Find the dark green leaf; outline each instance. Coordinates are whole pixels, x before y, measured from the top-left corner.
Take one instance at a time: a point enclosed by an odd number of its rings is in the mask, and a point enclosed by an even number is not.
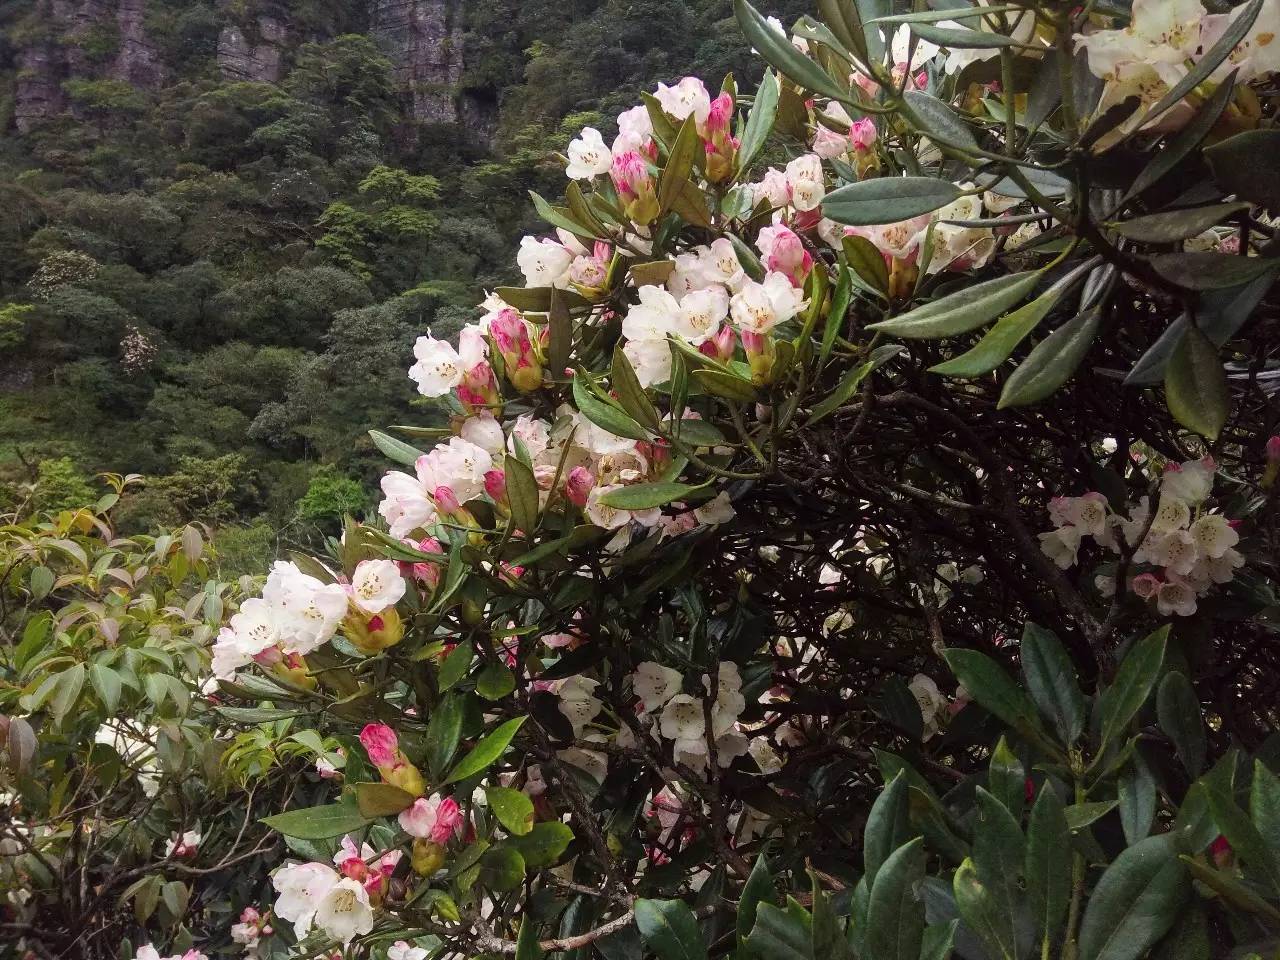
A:
[[[378,782],[364,782],[355,785],[358,809],[361,816],[370,819],[396,815],[413,805],[415,797],[406,791],[390,784]]]
[[[866,935],[867,952],[878,960],[918,960],[925,926],[924,903],[916,898],[916,888],[924,876],[926,860],[922,837],[901,846],[889,856],[877,873],[871,888]]]
[[[944,657],[959,681],[980,705],[1011,727],[1023,731],[1037,727],[1035,708],[1028,697],[996,662],[978,651],[950,648],[943,652]]]
[[[1218,350],[1197,327],[1188,326],[1180,343],[1174,349],[1165,371],[1165,394],[1169,411],[1180,424],[1211,440],[1217,439],[1229,413],[1229,400],[1225,370],[1218,355]]]
[[[1027,833],[1026,866],[1027,893],[1038,939],[1056,944],[1058,931],[1067,911],[1071,889],[1071,861],[1070,830],[1065,816],[1063,804],[1051,782],[1045,781],[1030,814]]]
[[[911,827],[906,774],[900,771],[888,784],[875,800],[869,813],[864,830],[863,851],[865,876],[869,887],[873,884],[880,869],[894,851],[900,848],[918,833]]]
[[[695,118],[691,113],[681,125],[675,141],[671,148],[667,162],[661,174],[658,189],[658,199],[661,210],[664,213],[671,209],[689,179],[695,157],[695,151],[703,148],[697,131]]]
[[[1018,917],[1021,911],[1019,880],[1024,869],[1025,842],[1017,821],[1001,801],[981,787],[976,787],[976,798],[972,858],[980,882],[988,893],[990,900],[987,915],[989,925],[996,938],[992,948],[1017,942]]]
[[[1123,851],[1105,871],[1090,896],[1080,929],[1079,960],[1136,960],[1167,932],[1174,923],[1190,889],[1185,870],[1175,855],[1171,836],[1167,834],[1147,838]]]
[[[509,455],[504,459],[504,469],[507,497],[510,505],[512,521],[516,529],[521,531],[528,537],[532,536],[538,526],[539,508],[539,490],[531,467],[517,457]]]
[[[773,904],[775,894],[772,878],[765,855],[758,855],[743,889],[738,905],[735,921],[739,945],[744,942],[754,926],[759,904]]]
[[[1264,275],[1273,273],[1280,269],[1280,260],[1199,251],[1162,254],[1151,258],[1151,265],[1160,275],[1170,282],[1191,290],[1213,290],[1242,285]]]
[[[1262,205],[1273,211],[1280,211],[1280,172],[1274,163],[1259,163],[1259,157],[1275,158],[1280,150],[1280,129],[1261,129],[1239,133],[1206,149],[1204,154],[1209,163],[1215,178],[1225,191]]]
[[[478,878],[479,882],[489,889],[498,892],[509,892],[519,888],[524,880],[526,864],[520,852],[508,845],[487,849],[480,858]]]
[[[1200,702],[1190,681],[1181,672],[1170,672],[1163,679],[1157,693],[1157,714],[1161,728],[1173,743],[1182,764],[1192,778],[1198,777],[1203,769],[1206,750],[1206,737],[1202,720]]]
[[[597,426],[617,436],[637,440],[651,440],[651,433],[645,430],[617,406],[598,397],[587,384],[585,374],[580,372],[574,375],[572,389],[574,403],[581,414]]]
[[[543,953],[539,945],[536,924],[527,913],[522,916],[514,955],[516,960],[541,960]]]
[[[1033,404],[1051,395],[1072,376],[1092,345],[1101,322],[1101,310],[1096,307],[1080,314],[1063,324],[1037,345],[1009,377],[1001,393],[998,409]]]
[[[1251,0],[1234,18],[1215,44],[1201,55],[1192,68],[1145,114],[1144,127],[1166,110],[1182,101],[1185,96],[1206,80],[1231,53],[1248,32],[1266,0]]]
[[[354,802],[344,802],[294,810],[264,818],[262,822],[283,835],[305,840],[319,840],[333,838],[362,829],[369,821],[359,810]]]
[[[492,702],[501,699],[514,691],[516,683],[513,671],[504,663],[496,660],[488,663],[476,677],[476,694]]]
[[[1161,244],[1174,242],[1196,236],[1232,215],[1249,208],[1249,204],[1245,202],[1230,202],[1201,207],[1165,211],[1111,224],[1111,229],[1125,237],[1147,243]]]
[[[941,375],[965,379],[982,376],[994,370],[1010,356],[1019,343],[1029,335],[1058,302],[1060,297],[1047,293],[1007,314],[994,325],[972,349],[957,357],[931,367],[930,371]]]
[[[520,851],[528,868],[535,868],[553,865],[560,857],[573,839],[573,833],[567,825],[559,821],[542,821],[534,824],[527,834],[512,837],[507,843]]]
[[[1250,794],[1250,816],[1255,827],[1262,837],[1266,838],[1274,857],[1280,861],[1280,779],[1259,759],[1255,759]]]
[[[1122,772],[1117,781],[1120,817],[1126,840],[1132,845],[1149,835],[1155,812],[1156,800],[1156,783],[1141,754],[1135,751],[1130,762]]]
[[[1120,665],[1113,683],[1101,696],[1102,733],[1099,754],[1125,728],[1145,703],[1156,681],[1163,661],[1169,628],[1166,624],[1132,646]]]
[[[792,44],[789,37],[775,30],[755,8],[745,0],[734,0],[735,14],[746,40],[767,62],[798,85],[815,93],[850,103],[848,91],[839,86],[816,62],[798,51]]]
[[[832,392],[813,407],[807,424],[812,425],[833,412],[850,399],[867,375],[902,351],[901,345],[892,344],[877,347],[870,359],[849,371]]]
[[[706,960],[707,951],[693,913],[687,905],[677,900],[637,899],[634,909],[637,926],[649,947],[660,960]]]
[[[623,510],[643,510],[662,506],[674,501],[684,499],[703,488],[698,486],[662,481],[627,485],[601,495],[599,501],[604,505]]]
[[[780,82],[772,70],[767,70],[756,92],[754,102],[747,118],[737,155],[738,170],[746,171],[767,140],[772,130],[778,107]]]
[[[913,23],[910,30],[924,40],[949,49],[980,49],[1012,46],[1016,42],[1010,37],[997,33],[961,28],[940,27],[921,23]]]
[[[823,214],[838,223],[857,226],[888,224],[896,223],[945,206],[961,196],[961,192],[952,182],[926,177],[882,177],[851,183],[826,194],[822,204]]]
[[[921,91],[912,89],[904,92],[904,99],[913,119],[932,140],[963,150],[978,150],[978,144],[970,128],[942,101]],[[984,37],[995,37],[995,34],[979,34]]]
[[[842,238],[842,245],[849,267],[866,283],[873,289],[883,294],[887,293],[889,286],[889,276],[884,256],[876,246],[865,237],[852,235]]]
[[[1016,754],[1010,749],[1005,737],[1001,735],[989,760],[987,790],[1003,804],[1016,821],[1020,821],[1025,802],[1026,786],[1026,773]]]
[[[453,757],[460,739],[464,710],[464,701],[457,694],[446,694],[431,712],[426,731],[425,748],[427,768],[432,780],[440,780]]]
[[[1246,812],[1237,805],[1232,798],[1222,791],[1210,786],[1207,795],[1211,813],[1222,833],[1230,843],[1237,856],[1241,858],[1248,869],[1246,875],[1252,874],[1271,887],[1274,894],[1280,895],[1280,858],[1272,849],[1272,844],[1278,842],[1276,837],[1265,838]]]
[[[893,318],[869,325],[867,329],[906,338],[940,338],[966,332],[988,322],[1024,299],[1039,281],[1040,271],[1025,271],[999,277],[964,288]]]
[[[1071,746],[1082,732],[1086,715],[1085,700],[1076,680],[1072,661],[1054,633],[1028,622],[1024,627],[1020,647],[1022,671],[1030,696],[1043,715],[1049,719],[1063,744]]]
[[[996,900],[991,890],[981,880],[973,860],[967,857],[956,871],[953,880],[953,892],[956,905],[966,927],[977,937],[992,955],[1003,960],[1010,960],[1016,956],[1016,944],[999,917]]]
[[[471,751],[446,777],[442,784],[453,783],[467,778],[485,770],[503,754],[527,716],[520,716],[507,721],[479,741]]]
[[[1214,92],[1197,111],[1194,117],[1182,129],[1159,148],[1154,151],[1151,159],[1135,179],[1122,201],[1123,205],[1156,183],[1177,166],[1179,162],[1201,142],[1213,127],[1231,99],[1234,93],[1234,71]]]
[[[641,385],[629,360],[620,345],[614,349],[610,378],[619,403],[625,412],[646,429],[656,431],[659,419],[657,412]]]

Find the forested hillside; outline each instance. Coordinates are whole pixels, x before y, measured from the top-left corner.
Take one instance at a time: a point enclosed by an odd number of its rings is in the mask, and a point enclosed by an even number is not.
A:
[[[556,154],[586,122],[611,133],[608,119],[654,83],[691,72],[710,78],[756,73],[725,0],[520,0],[397,0],[204,3],[196,0],[8,0],[0,8],[0,495],[6,506],[34,496],[42,507],[83,501],[86,481],[98,471],[145,474],[148,483],[122,507],[131,530],[195,519],[217,525],[228,562],[249,563],[276,549],[278,536],[303,542],[331,529],[338,515],[367,508],[376,458],[363,431],[369,423],[430,423],[403,374],[414,335],[452,336],[487,288],[512,279],[506,252],[521,233],[539,231],[526,191],[555,196],[565,183]],[[772,6],[785,18],[808,6],[795,1]]]

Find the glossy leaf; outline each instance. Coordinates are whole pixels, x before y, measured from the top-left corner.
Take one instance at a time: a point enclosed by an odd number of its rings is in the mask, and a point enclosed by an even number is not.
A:
[[[925,926],[924,904],[916,896],[916,889],[924,876],[926,859],[922,837],[901,846],[888,857],[877,873],[871,888],[866,935],[867,952],[878,960],[918,960]]]
[[[1171,837],[1166,834],[1147,838],[1124,850],[1105,871],[1092,892],[1081,924],[1078,944],[1080,960],[1136,960],[1171,928],[1190,890],[1190,884],[1183,866],[1176,857]]]
[[[978,144],[971,129],[956,114],[949,106],[937,98],[918,90],[911,89],[904,92],[904,100],[915,120],[932,140],[964,150],[978,150]],[[990,33],[983,36],[996,36]]]
[[[754,102],[748,115],[737,153],[738,168],[742,171],[749,169],[751,163],[764,145],[772,131],[777,111],[779,99],[780,82],[773,70],[767,70],[757,90]]]
[[[759,905],[773,902],[775,895],[771,873],[765,856],[761,853],[756,858],[744,887],[739,901],[735,919],[736,931],[739,944],[743,943],[754,926]]]
[[[646,943],[659,960],[706,960],[707,952],[695,918],[689,907],[680,900],[666,900],[637,899],[634,908],[636,923]]]
[[[901,847],[918,833],[911,827],[906,775],[899,772],[887,785],[876,798],[868,815],[864,830],[863,843],[864,873],[869,886],[873,883],[880,869],[893,852]]]
[[[1221,289],[1245,284],[1261,276],[1276,273],[1280,268],[1280,260],[1199,251],[1162,254],[1151,258],[1152,267],[1163,277],[1170,282],[1186,289],[1201,291]]]
[[[999,277],[966,287],[893,318],[869,325],[867,329],[910,339],[915,338],[934,339],[966,332],[988,322],[1025,298],[1039,281],[1040,271],[1025,271]]]
[[[305,840],[319,840],[337,837],[362,829],[369,822],[352,801],[293,810],[264,818],[262,822],[283,835]]]
[[[1125,237],[1147,243],[1159,244],[1170,243],[1196,236],[1232,215],[1249,208],[1249,204],[1244,202],[1230,202],[1201,207],[1164,211],[1112,224],[1111,229]]]
[[[1150,832],[1156,809],[1157,789],[1153,776],[1139,752],[1135,751],[1130,761],[1117,780],[1119,811],[1123,832],[1128,843],[1133,844],[1146,837]]]
[[[1192,684],[1182,672],[1169,672],[1161,682],[1157,694],[1157,714],[1161,728],[1173,743],[1182,764],[1192,778],[1198,777],[1203,768],[1206,751],[1206,737],[1202,719],[1201,704]]]
[[[964,379],[979,377],[992,372],[1010,356],[1019,343],[1031,333],[1056,305],[1059,298],[1047,293],[1007,314],[998,321],[972,349],[957,357],[931,367],[930,371],[941,375]]]
[[[923,214],[947,205],[961,196],[961,192],[952,182],[926,177],[884,177],[865,180],[839,187],[825,196],[822,205],[823,214],[838,223],[857,226],[892,224]]]
[[[697,486],[671,482],[657,482],[626,485],[602,494],[598,499],[603,504],[617,509],[630,510],[643,510],[663,506],[673,501],[684,499],[703,488]]]
[[[1204,154],[1218,183],[1228,192],[1262,205],[1273,211],[1280,211],[1280,172],[1275,163],[1259,163],[1260,158],[1275,158],[1280,155],[1280,129],[1259,129],[1239,133],[1207,148]]]
[[[559,821],[542,821],[534,824],[528,833],[511,837],[507,843],[521,852],[527,867],[532,868],[551,866],[559,859],[573,839],[573,833],[569,826]]]
[[[1121,663],[1113,683],[1102,693],[1100,702],[1102,727],[1100,752],[1122,732],[1146,702],[1157,679],[1164,657],[1169,628],[1167,624],[1133,645]]]
[[[651,433],[645,430],[634,420],[613,403],[600,399],[586,383],[586,375],[580,372],[573,378],[572,391],[574,403],[581,414],[597,426],[617,436],[637,440],[651,440]]]
[[[485,791],[488,806],[500,823],[513,835],[527,835],[532,828],[534,821],[534,809],[532,801],[522,791],[500,786],[488,786]]]
[[[423,456],[424,452],[379,430],[369,430],[369,435],[377,449],[394,462],[413,467],[419,457]]]
[[[1042,786],[1030,813],[1027,831],[1025,872],[1028,900],[1040,942],[1055,943],[1059,929],[1066,915],[1071,891],[1071,863],[1072,857],[1070,831],[1065,815],[1063,803],[1051,782],[1046,781]]]
[[[1225,424],[1229,409],[1229,401],[1226,374],[1216,348],[1198,328],[1188,326],[1181,341],[1173,351],[1166,368],[1165,379],[1165,393],[1169,411],[1180,424],[1214,441]]]
[[[1144,168],[1134,180],[1122,201],[1124,203],[1148,189],[1177,167],[1180,162],[1203,140],[1214,126],[1230,101],[1234,90],[1235,71],[1215,89],[1213,94],[1200,106],[1191,120],[1159,149],[1152,152],[1152,157]]]
[[[503,754],[521,725],[527,717],[522,716],[508,720],[482,739],[477,744],[449,774],[442,784],[453,783],[467,778],[485,770]]]
[[[1094,308],[1078,315],[1060,326],[1036,346],[1027,357],[1014,371],[1006,382],[997,405],[999,409],[1032,404],[1047,398],[1070,379],[1090,349],[1101,323],[1102,315],[1100,308]]]
[[[1034,706],[1029,698],[1009,677],[1002,667],[990,658],[977,651],[955,648],[943,651],[944,657],[959,681],[981,706],[1015,729],[1025,730],[1037,726]]]
[[[736,18],[746,40],[771,66],[803,88],[837,100],[849,101],[848,91],[842,88],[813,60],[801,53],[792,45],[789,37],[774,28],[758,10],[745,0],[735,0],[734,7]]]
[[[1071,746],[1083,730],[1086,714],[1085,700],[1076,680],[1073,663],[1055,633],[1028,622],[1024,627],[1020,645],[1020,654],[1023,677],[1031,697],[1043,715],[1050,720],[1062,743]]]

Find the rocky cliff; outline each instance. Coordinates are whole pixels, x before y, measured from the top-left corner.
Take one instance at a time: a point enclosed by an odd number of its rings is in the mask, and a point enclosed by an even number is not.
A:
[[[183,64],[166,65],[149,27],[148,0],[34,0],[13,41],[16,68],[13,121],[21,133],[70,109],[64,84],[71,79],[118,80],[144,90],[157,88],[185,69]],[[490,101],[458,89],[465,68],[464,29],[465,0],[369,0],[346,9],[356,23],[373,37],[392,63],[394,75],[404,94],[406,118],[412,124],[462,124],[473,137],[485,139],[494,122],[494,106]],[[324,37],[314,29],[292,24],[286,7],[251,2],[220,5],[216,16],[223,21],[216,35],[216,68],[224,79],[271,83],[281,79],[298,44]]]

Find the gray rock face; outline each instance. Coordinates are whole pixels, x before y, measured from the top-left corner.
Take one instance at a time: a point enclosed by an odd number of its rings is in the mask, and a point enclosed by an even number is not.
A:
[[[262,82],[277,82],[282,74],[283,51],[289,37],[287,25],[271,17],[261,16],[256,21],[258,39],[256,43],[249,40],[238,26],[230,25],[221,30],[217,51],[217,61],[223,76],[229,79]]]
[[[371,0],[370,31],[393,64],[396,81],[408,94],[412,119],[427,123],[456,123],[460,118],[457,87],[463,72],[462,26],[458,0]]]
[[[58,116],[67,109],[67,100],[62,88],[63,82],[72,77],[121,80],[143,89],[155,89],[166,81],[167,73],[145,28],[146,0],[40,0],[34,15],[44,27],[44,38],[18,51],[18,73],[15,94],[14,120],[19,132],[25,132],[42,121]],[[118,41],[115,51],[108,56],[91,59],[81,43],[94,33],[115,34]]]

